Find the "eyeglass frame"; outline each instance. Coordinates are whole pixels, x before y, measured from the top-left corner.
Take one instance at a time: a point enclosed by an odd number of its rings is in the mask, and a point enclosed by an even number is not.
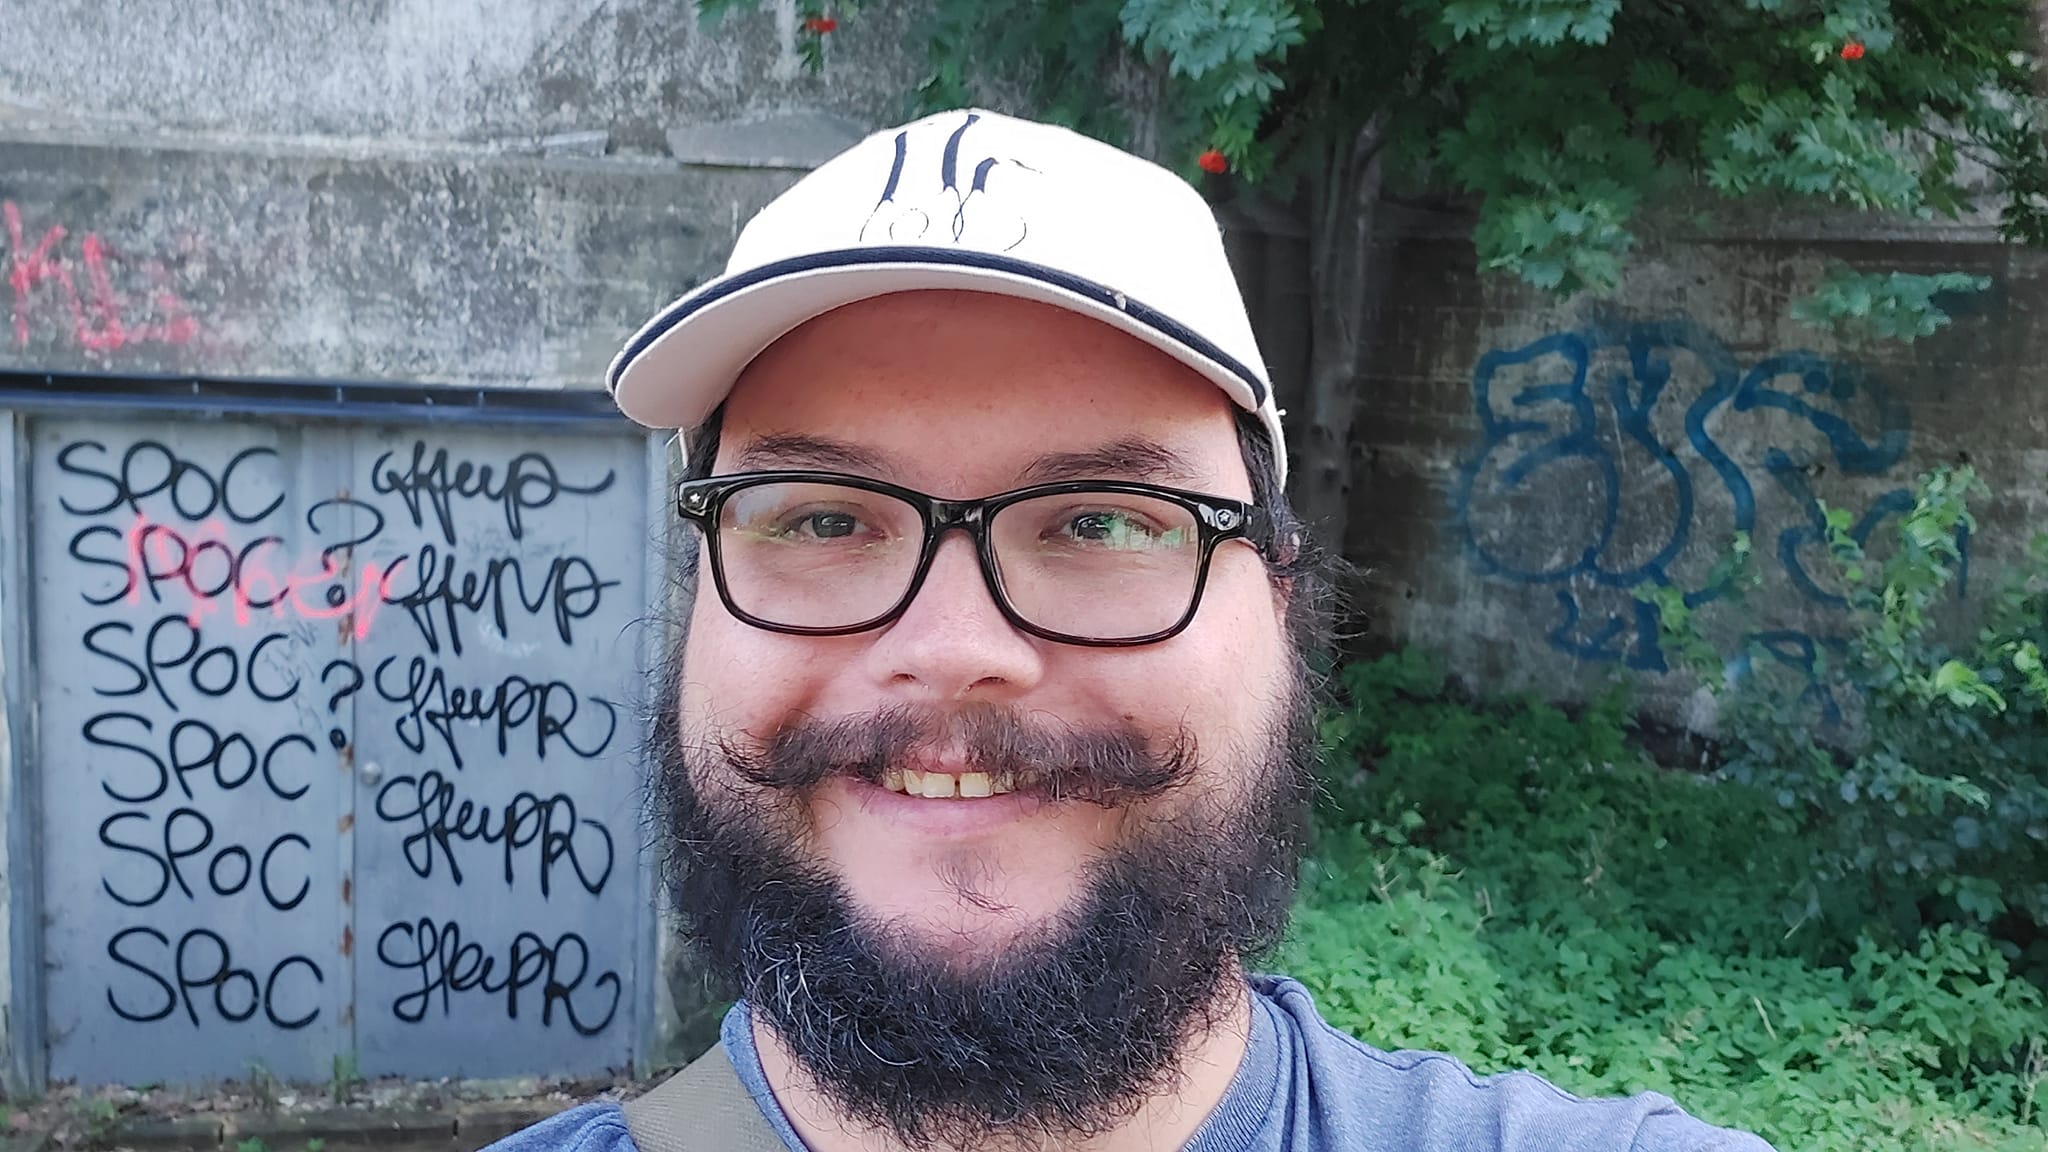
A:
[[[1191,624],[1201,604],[1216,546],[1232,539],[1244,540],[1265,560],[1273,556],[1271,515],[1253,503],[1155,484],[1120,480],[1073,480],[1034,485],[977,499],[947,500],[889,482],[855,475],[813,470],[769,470],[704,477],[678,483],[676,497],[677,515],[696,524],[707,543],[713,582],[724,605],[734,617],[751,626],[781,634],[821,637],[851,635],[886,627],[906,612],[923,586],[945,533],[957,529],[969,533],[982,575],[996,607],[1014,628],[1047,641],[1087,647],[1120,648],[1158,643],[1178,635]],[[1109,639],[1071,635],[1030,623],[1014,608],[1004,587],[988,525],[1004,508],[1036,497],[1094,493],[1141,496],[1176,504],[1195,513],[1200,554],[1188,607],[1170,627],[1137,637]],[[846,626],[806,626],[777,624],[743,610],[728,588],[721,550],[719,524],[726,501],[743,490],[774,483],[822,483],[854,488],[897,498],[917,510],[923,527],[921,552],[905,591],[892,607],[868,620]]]

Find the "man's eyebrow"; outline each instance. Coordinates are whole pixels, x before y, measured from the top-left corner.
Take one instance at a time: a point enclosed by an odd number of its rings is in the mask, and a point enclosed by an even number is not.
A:
[[[1133,480],[1186,487],[1199,484],[1201,476],[1185,457],[1162,443],[1132,435],[1086,451],[1050,453],[1039,456],[1022,474],[1022,483],[1031,484],[1087,479]]]
[[[877,453],[850,443],[819,436],[796,434],[769,434],[752,439],[735,455],[734,468],[738,471],[781,469],[812,469],[859,472],[875,475],[887,474],[887,461]]]

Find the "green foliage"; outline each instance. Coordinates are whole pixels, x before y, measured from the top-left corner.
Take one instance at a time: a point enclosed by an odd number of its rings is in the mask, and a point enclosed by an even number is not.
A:
[[[1955,643],[1936,609],[1949,602],[1962,559],[1961,540],[1975,527],[1966,500],[1983,488],[1968,468],[1936,471],[1922,480],[1914,507],[1899,521],[1884,558],[1871,557],[1852,535],[1848,511],[1823,507],[1830,567],[1849,609],[1844,636],[1815,668],[1787,668],[1753,643],[1726,657],[1704,637],[1716,618],[1737,615],[1737,634],[1754,632],[1740,621],[1742,588],[1719,604],[1688,613],[1664,590],[1648,590],[1673,653],[1719,698],[1724,774],[1774,797],[1812,849],[1809,903],[1815,912],[1856,916],[1875,909],[1911,925],[1929,914],[1987,925],[2010,912],[2048,926],[2048,684],[2041,653],[2048,644],[2048,536],[2037,537],[1995,597],[1980,630],[1969,642]],[[1845,708],[1842,723],[1825,724],[1827,703]],[[2048,949],[2025,961],[2048,973]]]
[[[2037,1151],[2048,1138],[2048,1010],[2040,989],[2015,973],[2000,943],[1979,929],[1948,924],[1897,937],[1882,925],[1803,917],[1807,857],[1797,818],[1767,795],[1728,779],[1657,767],[1635,744],[1625,700],[1610,697],[1573,716],[1536,702],[1461,700],[1432,662],[1412,652],[1345,668],[1341,703],[1321,720],[1333,768],[1292,934],[1273,966],[1305,981],[1329,1019],[1378,1047],[1445,1049],[1485,1072],[1530,1068],[1581,1094],[1665,1091],[1708,1120],[1756,1130],[1780,1148],[1804,1152]]]
[[[1854,337],[1892,339],[1907,343],[1932,334],[1951,323],[1951,316],[1937,303],[1937,295],[1980,292],[1990,288],[1990,279],[1961,273],[1921,274],[1898,273],[1864,274],[1840,265],[1831,269],[1811,297],[1793,303],[1793,316],[1804,324]]]
[[[1911,216],[1959,215],[1970,206],[1979,170],[1990,173],[2004,231],[2013,240],[2048,243],[2048,148],[2031,80],[2039,48],[2026,5],[2006,0],[1181,0],[936,0],[923,35],[932,70],[915,95],[918,110],[1001,103],[1001,92],[1022,89],[1029,111],[1121,143],[1128,128],[1116,110],[1132,89],[1131,60],[1160,76],[1156,150],[1194,180],[1200,150],[1219,149],[1240,177],[1314,174],[1331,149],[1372,123],[1383,127],[1393,183],[1468,196],[1478,205],[1478,261],[1551,291],[1612,291],[1635,240],[1636,216],[1658,193],[1699,185],[1728,198],[1786,197]],[[1931,297],[1967,286],[1951,276],[1833,277],[1803,312],[1880,336],[1924,336],[1947,320]],[[798,45],[813,67],[822,63],[826,36],[805,30]],[[707,20],[759,0],[697,0]],[[824,0],[799,0],[800,21],[828,14]],[[831,14],[851,17],[859,3],[831,4]]]
[[[362,1083],[357,1056],[354,1051],[335,1054],[331,1059],[330,1098],[335,1104],[345,1104],[353,1101],[356,1091]]]

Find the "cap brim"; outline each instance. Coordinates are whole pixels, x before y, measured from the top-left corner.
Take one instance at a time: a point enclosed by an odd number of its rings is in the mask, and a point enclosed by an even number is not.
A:
[[[614,360],[607,377],[616,402],[625,415],[652,428],[692,428],[718,405],[745,366],[777,339],[809,320],[856,301],[899,292],[934,289],[978,291],[1047,303],[1099,320],[1152,345],[1216,383],[1240,408],[1260,414],[1273,426],[1267,384],[1259,374],[1169,318],[1105,286],[1027,262],[962,250],[894,247],[824,252],[753,269],[714,281],[675,302],[643,327]],[[1279,428],[1268,428],[1278,444]]]

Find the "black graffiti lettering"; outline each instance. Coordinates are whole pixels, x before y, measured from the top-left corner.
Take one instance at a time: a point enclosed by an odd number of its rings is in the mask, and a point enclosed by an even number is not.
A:
[[[309,753],[317,753],[317,749],[312,740],[300,733],[290,733],[273,742],[263,755],[262,774],[266,784],[275,795],[286,801],[297,800],[311,788],[310,782],[290,791],[283,789],[277,782],[274,772],[274,763],[277,753],[286,747],[295,746],[302,747]]]
[[[623,581],[603,578],[591,557],[538,548],[539,527],[618,485],[615,469],[564,467],[539,450],[484,458],[409,438],[374,461],[369,482],[379,501],[294,495],[281,449],[259,446],[208,454],[162,433],[158,439],[75,440],[56,453],[59,507],[72,517],[51,539],[70,541],[59,591],[72,584],[92,615],[76,625],[87,668],[71,691],[88,703],[62,722],[74,731],[104,795],[97,830],[103,907],[144,921],[104,923],[107,1021],[306,1029],[322,1017],[327,944],[309,943],[331,919],[334,836],[364,835],[347,817],[332,831],[333,764],[347,767],[355,719],[390,728],[413,754],[448,749],[377,788],[374,806],[416,879],[475,885],[537,886],[540,899],[603,897],[618,864],[616,838],[587,797],[510,785],[484,803],[456,771],[469,756],[528,759],[601,757],[618,737],[618,707],[539,655],[513,675],[467,671],[451,658],[499,638],[574,648]],[[390,892],[382,879],[375,900],[430,900],[382,930],[376,956],[394,975],[394,1016],[412,1024],[487,1004],[524,1025],[591,1037],[607,1030],[621,1011],[623,976],[582,936],[546,919],[469,933],[437,908],[449,891]],[[354,663],[378,609],[402,605],[425,641],[404,654]],[[311,798],[312,825],[277,808]],[[295,621],[247,627],[256,611]],[[271,951],[270,936],[305,942]]]
[[[184,666],[199,652],[201,643],[200,631],[183,616],[172,614],[163,617],[153,624],[146,635],[144,646],[144,661],[152,686],[168,708],[176,711],[178,706],[164,686],[160,671]],[[167,629],[183,629],[186,643],[184,651],[174,657],[160,657],[158,650],[158,638]]]
[[[250,460],[265,457],[277,459],[276,449],[262,446],[251,446],[232,456],[222,471],[219,484],[222,509],[231,521],[241,524],[252,524],[268,518],[285,503],[286,495],[280,490],[270,501],[259,510],[251,511],[238,510],[235,504],[235,470]]]
[[[616,1015],[623,984],[617,972],[607,970],[588,985],[593,994],[609,987],[610,999],[590,1023],[578,1012],[576,997],[590,971],[589,947],[578,933],[563,933],[551,944],[530,930],[517,933],[507,953],[505,973],[494,980],[498,957],[486,955],[482,944],[463,942],[461,927],[453,920],[444,925],[424,916],[415,923],[393,923],[380,934],[377,949],[379,960],[393,969],[418,971],[419,987],[401,994],[393,1002],[393,1015],[407,1023],[421,1023],[438,1000],[442,1015],[451,1014],[453,994],[471,991],[504,995],[507,1018],[518,1019],[522,991],[537,986],[541,993],[541,1026],[552,1027],[555,1007],[560,1005],[570,1027],[581,1036],[595,1036],[604,1030]],[[574,971],[564,970],[564,959],[573,957]]]
[[[260,982],[255,969],[236,965],[229,942],[217,932],[198,927],[185,932],[174,945],[165,933],[153,927],[139,926],[119,930],[109,940],[107,951],[112,960],[154,984],[165,1000],[161,1007],[147,1011],[125,1004],[112,987],[107,988],[107,1003],[119,1018],[145,1024],[170,1018],[181,1007],[192,1026],[200,1027],[202,998],[210,994],[213,1012],[228,1023],[245,1023],[261,1009],[272,1026],[294,1031],[309,1025],[319,1017],[319,1005],[296,1017],[283,1017],[277,1009],[277,989],[286,971],[301,968],[311,974],[314,986],[324,986],[324,973],[316,962],[302,955],[291,955],[275,964]],[[137,954],[136,939],[153,940],[161,954],[158,964]]]
[[[231,791],[248,782],[258,769],[259,759],[253,743],[240,733],[231,733],[225,737],[204,721],[188,719],[180,721],[171,728],[168,741],[170,767],[180,789],[188,800],[195,798],[188,777],[193,771],[210,770],[217,786],[224,791]],[[238,749],[244,766],[240,774],[230,778],[226,771],[230,755]]]
[[[279,754],[292,746],[316,753],[314,742],[300,733],[288,733],[275,739],[259,756],[253,741],[241,733],[220,734],[211,724],[195,719],[180,720],[170,728],[166,741],[166,756],[159,756],[151,747],[121,739],[106,730],[117,724],[134,724],[153,737],[155,726],[147,716],[125,711],[96,714],[81,726],[81,736],[90,745],[129,752],[146,760],[154,771],[154,782],[141,791],[122,791],[110,780],[102,780],[103,792],[122,804],[145,804],[162,796],[174,780],[187,801],[197,799],[189,777],[202,772],[210,774],[217,788],[225,792],[236,791],[259,773],[272,794],[287,802],[305,796],[310,783],[289,790],[279,783],[276,772]]]
[[[281,686],[258,685],[256,677],[258,666],[273,645],[292,645],[292,635],[273,630],[256,641],[245,660],[231,644],[205,646],[202,630],[186,617],[173,613],[158,618],[145,633],[140,652],[129,655],[114,638],[135,636],[133,625],[120,621],[106,621],[95,625],[84,633],[83,645],[89,652],[124,669],[134,682],[116,687],[94,686],[96,695],[111,697],[135,696],[150,690],[174,713],[182,706],[171,690],[176,678],[165,674],[180,671],[185,684],[199,695],[214,699],[224,698],[244,684],[259,699],[271,703],[290,699],[299,689],[297,676]]]
[[[452,881],[459,886],[465,880],[455,843],[459,841],[499,845],[501,849],[503,882],[510,888],[516,881],[515,862],[522,849],[537,846],[539,891],[544,899],[551,895],[554,866],[566,862],[585,891],[600,895],[614,867],[615,847],[610,831],[599,821],[579,817],[573,800],[564,792],[544,798],[522,790],[500,810],[458,798],[455,782],[431,770],[418,777],[400,776],[385,783],[376,797],[376,814],[389,823],[417,822],[417,827],[402,840],[402,853],[415,874],[424,880],[433,877],[437,855],[445,861]]]
[[[288,843],[294,844],[310,852],[311,844],[306,838],[295,833],[288,833],[275,839],[265,851],[261,859],[260,882],[265,899],[273,909],[280,911],[290,911],[304,901],[310,891],[311,885],[310,875],[303,878],[297,892],[287,900],[278,898],[272,884],[270,871],[273,857],[279,848]]]
[[[104,456],[107,450],[102,442],[87,440],[67,444],[57,453],[56,462],[60,471],[104,483],[113,491],[104,503],[90,508],[72,505],[68,496],[60,498],[59,506],[72,515],[87,517],[102,515],[117,507],[127,499],[128,489],[124,482],[115,475],[72,462],[72,456],[88,449]]]
[[[158,986],[165,998],[163,1008],[146,1013],[125,1007],[110,986],[106,991],[108,1005],[118,1017],[131,1022],[144,1023],[165,1019],[177,1010],[179,1000],[176,988],[147,965],[123,953],[122,948],[124,941],[138,935],[152,938],[164,948],[169,948],[169,940],[161,931],[147,927],[130,927],[114,934],[108,941],[107,953],[113,961],[140,974]]]
[[[457,543],[453,512],[454,499],[478,499],[501,506],[507,529],[515,541],[524,538],[523,512],[550,506],[560,495],[597,495],[609,489],[616,477],[611,470],[593,484],[579,485],[564,481],[546,455],[534,452],[522,453],[508,462],[501,477],[488,463],[480,465],[467,460],[452,463],[447,449],[436,449],[430,459],[425,441],[414,441],[409,463],[402,469],[390,465],[395,453],[386,451],[372,465],[372,488],[379,494],[397,494],[405,504],[415,526],[425,528],[425,510],[432,510],[446,544]]]
[[[463,721],[494,721],[498,754],[507,754],[512,733],[531,723],[535,757],[545,759],[551,741],[558,741],[578,757],[589,760],[601,754],[610,743],[618,727],[617,706],[599,696],[580,697],[565,681],[532,682],[514,674],[489,687],[448,686],[443,670],[416,656],[408,662],[403,683],[387,684],[387,672],[396,665],[397,657],[388,657],[376,667],[372,682],[383,700],[406,705],[408,710],[394,721],[394,730],[406,747],[417,753],[425,751],[428,731],[438,735],[458,768],[464,764],[455,736],[454,724]],[[569,732],[581,709],[580,700],[603,709],[602,736],[597,735],[598,723],[585,724],[586,740],[580,744]]]
[[[151,815],[143,811],[125,810],[110,815],[100,824],[99,839],[105,847],[146,860],[155,873],[155,887],[142,895],[120,892],[110,877],[102,876],[102,889],[119,904],[136,909],[160,904],[174,885],[189,901],[198,897],[187,875],[188,862],[203,858],[207,890],[217,897],[232,897],[246,890],[253,876],[268,907],[280,912],[291,911],[304,902],[311,890],[310,869],[300,875],[297,889],[288,896],[278,894],[283,886],[273,872],[281,848],[292,845],[310,854],[311,842],[299,833],[284,833],[272,839],[259,857],[233,842],[213,849],[216,829],[208,815],[192,807],[179,807],[166,816],[159,835],[150,836]],[[130,840],[117,837],[121,824],[140,820],[144,830],[144,840]]]
[[[78,531],[69,542],[68,553],[83,564],[114,568],[122,574],[122,586],[117,590],[99,598],[82,591],[80,596],[89,606],[100,607],[112,604],[134,593],[136,589],[136,574],[126,554],[126,535],[110,525],[92,525]],[[121,552],[120,559],[103,556],[88,555],[82,548],[86,541],[101,536],[113,538]]]
[[[253,873],[254,866],[247,850],[238,845],[231,845],[215,855],[208,867],[208,885],[217,895],[230,896],[237,894],[246,887]],[[231,882],[224,882],[221,878],[220,871],[223,861],[239,861],[240,875]]]
[[[381,533],[386,521],[382,511],[375,505],[348,497],[339,497],[319,501],[309,506],[306,516],[307,527],[316,536],[325,535],[320,523],[323,512],[347,510],[364,514],[369,518],[367,525],[358,527],[350,537],[323,546],[320,556],[324,566],[330,565],[336,553],[348,551],[375,538]]]
[[[217,646],[207,650],[193,663],[190,673],[191,685],[200,693],[213,698],[222,698],[233,690],[239,678],[239,657],[232,649],[225,646]],[[213,683],[208,683],[204,673],[209,666],[216,668]],[[225,677],[220,674],[218,661],[226,661]]]
[[[317,964],[304,956],[293,956],[287,958],[274,967],[265,983],[263,999],[266,1017],[272,1025],[284,1030],[298,1030],[310,1024],[319,1014],[318,1004],[302,1016],[291,1019],[280,1018],[276,1010],[276,986],[281,975],[290,967],[301,966],[311,971],[315,985],[324,985],[324,975]]]
[[[298,677],[294,676],[290,683],[275,692],[268,692],[257,684],[256,671],[267,647],[274,642],[287,642],[289,638],[285,633],[269,633],[253,646],[246,663],[246,677],[251,693],[260,700],[273,703],[288,699],[297,693],[300,682]]]
[[[146,691],[150,685],[150,678],[142,668],[118,653],[101,647],[99,637],[102,632],[111,631],[133,635],[133,626],[121,621],[107,621],[96,625],[86,631],[81,641],[86,650],[126,669],[135,679],[134,685],[123,688],[94,687],[95,694],[107,697],[128,696]]]
[[[111,815],[102,822],[98,833],[102,844],[117,851],[132,853],[144,857],[157,867],[159,875],[157,887],[149,896],[135,898],[128,897],[115,890],[112,881],[103,876],[102,885],[107,894],[118,903],[130,907],[147,907],[155,904],[165,895],[171,882],[170,869],[151,847],[116,840],[113,836],[115,825],[127,820],[141,820],[147,823],[149,818],[145,812],[123,811]]]
[[[488,615],[500,635],[509,639],[508,600],[532,617],[546,612],[552,621],[556,637],[566,644],[572,644],[574,622],[592,616],[599,608],[604,589],[618,586],[620,582],[600,579],[591,562],[580,556],[554,557],[537,587],[529,591],[524,565],[518,557],[497,557],[484,561],[481,568],[462,569],[459,557],[429,544],[422,547],[417,558],[408,558],[416,578],[410,591],[387,595],[385,602],[405,607],[432,653],[440,653],[444,625],[452,652],[462,653],[462,617]]]
[[[193,898],[192,890],[183,875],[181,865],[184,860],[204,852],[213,843],[214,833],[212,822],[204,813],[189,807],[175,809],[166,817],[163,827],[163,856],[173,880],[188,899]],[[181,820],[194,827],[197,841],[182,848],[175,843],[177,829]]]
[[[98,441],[84,440],[66,445],[56,456],[61,471],[106,485],[110,492],[102,503],[89,507],[74,505],[67,496],[59,504],[69,514],[88,517],[102,515],[124,504],[140,513],[142,500],[165,493],[178,514],[195,522],[221,511],[236,523],[249,524],[265,519],[283,505],[286,496],[279,491],[259,511],[237,505],[235,471],[253,459],[278,457],[275,448],[260,446],[247,447],[229,459],[217,478],[204,466],[184,458],[173,449],[152,439],[135,442],[124,452],[117,473],[89,467],[71,458],[88,450],[105,457],[108,449]]]
[[[145,732],[153,732],[152,722],[144,716],[130,712],[112,712],[95,715],[82,726],[81,735],[88,744],[132,752],[148,760],[157,773],[154,787],[145,793],[134,795],[116,791],[112,781],[102,780],[102,787],[108,796],[122,803],[137,804],[150,802],[165,794],[169,786],[170,774],[165,762],[148,748],[102,735],[100,728],[118,722],[138,723]]]

